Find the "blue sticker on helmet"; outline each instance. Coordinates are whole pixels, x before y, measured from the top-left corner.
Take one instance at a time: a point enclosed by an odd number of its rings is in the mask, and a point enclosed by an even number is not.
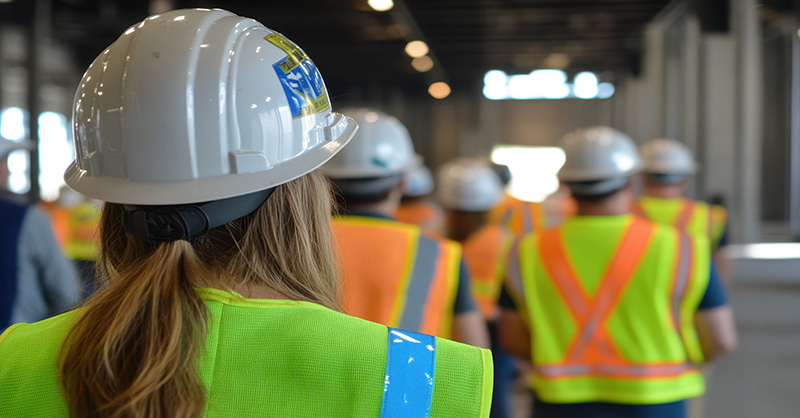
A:
[[[325,111],[330,109],[330,104],[322,77],[314,64],[302,50],[280,34],[274,33],[264,38],[283,50],[287,53],[287,57],[273,65],[277,75],[282,85],[291,109],[292,117],[297,118]]]

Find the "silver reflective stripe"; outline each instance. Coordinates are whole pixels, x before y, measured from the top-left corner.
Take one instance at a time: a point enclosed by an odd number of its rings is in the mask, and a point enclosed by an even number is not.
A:
[[[689,271],[691,256],[691,242],[688,235],[682,233],[678,236],[680,241],[679,248],[679,257],[676,269],[672,307],[673,322],[678,334],[682,337],[682,332],[680,318],[680,306],[686,289],[688,284],[689,276]]]
[[[419,331],[421,327],[426,306],[430,295],[430,289],[435,277],[440,251],[439,243],[433,239],[423,236],[419,236],[417,248],[417,252],[414,259],[414,264],[405,297],[405,303],[398,327],[399,328],[408,330]]]
[[[659,365],[584,365],[580,364],[570,365],[548,366],[536,366],[536,372],[541,375],[547,377],[569,377],[593,375],[605,376],[612,375],[623,375],[635,377],[670,376],[678,375],[697,368],[689,363],[679,363],[681,364]]]
[[[533,231],[531,216],[529,205],[526,201],[522,203],[523,212],[524,233],[529,233]]]
[[[522,276],[520,269],[519,256],[520,240],[515,238],[508,260],[507,276],[510,278],[512,285],[518,293],[519,300],[518,303],[521,303],[524,299],[524,287],[521,276]]]

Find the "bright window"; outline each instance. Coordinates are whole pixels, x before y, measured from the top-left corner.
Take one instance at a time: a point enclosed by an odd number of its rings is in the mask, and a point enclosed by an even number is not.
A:
[[[565,162],[565,155],[563,149],[556,147],[546,147],[499,145],[494,147],[491,158],[494,163],[508,166],[512,176],[507,192],[513,196],[525,201],[540,202],[558,190],[559,184],[557,177],[558,172]]]
[[[483,93],[485,97],[491,100],[497,100],[564,99],[568,98],[591,99],[606,99],[612,97],[615,91],[613,84],[606,82],[600,83],[597,76],[590,72],[581,72],[575,76],[572,83],[568,82],[567,74],[560,70],[548,69],[544,70],[536,70],[528,74],[509,75],[499,70],[490,70],[485,74]]]

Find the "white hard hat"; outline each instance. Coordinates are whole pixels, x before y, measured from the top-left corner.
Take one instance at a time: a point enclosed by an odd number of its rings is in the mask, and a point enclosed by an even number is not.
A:
[[[65,172],[65,181],[74,190],[99,200],[136,205],[173,205],[217,200],[254,193],[285,183],[312,171],[327,161],[347,143],[358,127],[353,120],[331,111],[327,90],[317,68],[304,52],[287,38],[255,21],[223,10],[194,9],[172,11],[150,17],[131,27],[95,59],[83,76],[74,100],[73,119],[76,159]]]
[[[420,165],[412,170],[407,177],[406,182],[406,187],[404,191],[404,196],[411,197],[417,197],[424,196],[432,192],[434,189],[433,177],[429,169],[425,165]]]
[[[598,181],[632,175],[641,169],[641,162],[635,145],[631,138],[623,133],[608,127],[592,127],[577,130],[564,136],[561,145],[565,152],[566,160],[558,174],[559,180],[567,182],[575,182]]]
[[[438,196],[443,207],[456,210],[476,212],[490,210],[497,204],[503,195],[504,188],[498,176],[484,160],[460,158],[452,161],[444,165],[438,172]]]
[[[678,141],[671,139],[655,139],[646,143],[640,147],[640,153],[644,162],[644,167],[643,171],[649,174],[658,174],[688,176],[696,173],[697,169],[692,153],[685,145]]]
[[[628,181],[631,175],[639,171],[642,164],[633,140],[625,134],[609,127],[599,126],[581,129],[567,134],[563,137],[561,145],[565,152],[566,160],[558,175],[559,180],[569,183],[575,194],[594,195],[610,192],[623,187]]]
[[[403,175],[408,173],[421,164],[422,158],[415,153],[410,135],[406,127],[396,118],[376,110],[365,108],[345,109],[341,112],[354,119],[359,124],[359,130],[348,147],[322,168],[322,172],[331,179],[357,179],[374,178]]]

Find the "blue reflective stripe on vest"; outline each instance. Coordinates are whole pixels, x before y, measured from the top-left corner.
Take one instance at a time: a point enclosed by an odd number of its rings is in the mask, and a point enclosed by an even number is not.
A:
[[[430,416],[434,378],[436,337],[419,333],[389,328],[388,340],[388,348],[383,400],[380,418],[426,418]]]

